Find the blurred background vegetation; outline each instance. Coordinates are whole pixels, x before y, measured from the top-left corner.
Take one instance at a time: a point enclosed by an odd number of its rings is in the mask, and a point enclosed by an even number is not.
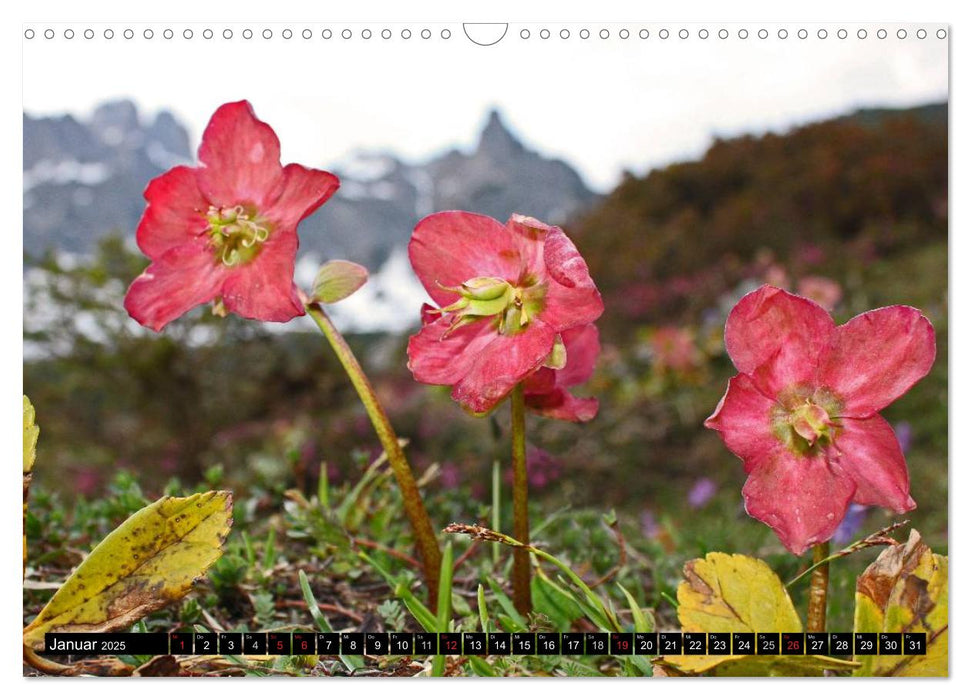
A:
[[[947,105],[899,112],[873,110],[776,134],[716,141],[701,159],[626,178],[593,209],[565,226],[590,265],[608,309],[600,322],[603,350],[596,375],[580,392],[600,398],[600,414],[591,424],[578,426],[531,417],[529,428],[532,508],[574,526],[547,528],[539,537],[581,569],[602,574],[617,563],[613,533],[597,523],[612,509],[631,546],[643,551],[648,570],[639,586],[650,604],[662,605],[661,593],[673,593],[683,561],[716,549],[765,557],[785,579],[800,570],[768,528],[746,516],[742,507],[743,466],[702,423],[713,410],[734,370],[721,345],[726,313],[741,295],[767,281],[813,297],[831,308],[838,322],[888,303],[917,306],[930,318],[937,332],[938,358],[930,375],[885,412],[905,448],[917,510],[907,516],[936,552],[947,553],[948,172]],[[235,489],[239,503],[252,495],[252,513],[282,502],[287,488],[316,494],[322,468],[330,484],[354,484],[380,449],[356,395],[321,337],[310,333],[287,332],[198,309],[157,336],[132,325],[120,303],[124,290],[146,264],[120,231],[102,241],[95,258],[69,263],[50,253],[25,270],[25,316],[48,314],[42,328],[25,323],[24,385],[42,426],[34,485],[41,502],[29,533],[36,544],[95,502],[129,492],[131,482],[118,483],[119,473],[131,473],[140,492],[155,496],[174,483],[195,484],[218,478],[218,487]],[[415,384],[405,366],[405,336],[374,334],[351,337],[421,475],[436,523],[488,521],[493,460],[509,466],[506,406],[489,419],[468,417],[451,402],[447,390]],[[863,552],[834,567],[837,629],[851,629],[852,581],[873,557]],[[847,542],[890,523],[894,516],[873,508],[845,524]],[[260,527],[286,532],[284,524],[266,519]]]

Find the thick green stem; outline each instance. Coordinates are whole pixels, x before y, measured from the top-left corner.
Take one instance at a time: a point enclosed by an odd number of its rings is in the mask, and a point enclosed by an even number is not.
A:
[[[316,303],[306,303],[306,310],[328,340],[356,390],[369,416],[386,455],[401,492],[405,511],[414,532],[418,554],[422,564],[430,605],[436,606],[438,594],[441,554],[436,536],[416,483],[413,473],[387,415],[379,402],[371,384],[346,341],[320,305]]]
[[[526,461],[525,422],[525,407],[523,386],[519,383],[513,391],[511,396],[512,426],[513,504],[514,525],[513,530],[515,539],[524,544],[529,544],[530,538],[528,507],[528,479]],[[514,550],[512,579],[514,604],[517,610],[524,615],[531,612],[530,566],[529,553],[526,549],[518,548]]]
[[[827,602],[829,578],[829,563],[825,560],[829,557],[830,544],[826,542],[813,546],[813,555],[814,569],[810,580],[809,597],[807,617],[807,632],[824,632],[826,625]]]

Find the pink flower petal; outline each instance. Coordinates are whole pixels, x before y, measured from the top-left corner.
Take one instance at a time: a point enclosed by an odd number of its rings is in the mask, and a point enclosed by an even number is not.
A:
[[[524,389],[527,395],[540,395],[550,393],[557,391],[557,377],[559,373],[548,367],[542,367],[527,377],[524,383]]]
[[[506,227],[515,234],[520,251],[524,269],[536,272],[545,270],[544,253],[546,236],[552,227],[534,218],[518,214],[513,214],[506,223]]]
[[[588,267],[574,244],[561,229],[555,227],[550,229],[546,236],[544,254],[546,265],[550,275],[556,282],[565,287],[570,288],[582,287],[595,288],[590,276]]]
[[[834,348],[820,368],[819,382],[839,395],[844,402],[842,414],[846,416],[865,417],[880,410],[902,395],[928,373],[935,359],[936,349],[934,330],[930,322],[916,309],[906,306],[891,306],[867,312],[857,316],[836,329]]]
[[[830,463],[835,464],[855,482],[857,487],[854,502],[866,505],[880,506],[901,513],[911,510],[917,506],[909,494],[909,478],[904,457],[897,438],[891,426],[879,415],[864,420],[845,419],[834,445],[827,450]]]
[[[417,381],[428,384],[443,385],[452,385],[466,374],[484,350],[498,335],[495,325],[487,320],[480,321],[448,332],[452,319],[448,318],[437,318],[425,324],[420,331],[409,339],[407,354],[409,358],[408,366]]]
[[[596,416],[600,404],[593,398],[577,398],[565,388],[588,381],[593,372],[595,363],[600,350],[598,329],[592,323],[578,328],[569,329],[562,334],[567,356],[566,365],[558,371],[544,366],[526,378],[524,386],[526,405],[535,412],[550,418],[579,422],[589,421]]]
[[[843,519],[855,490],[854,482],[845,475],[832,469],[823,454],[812,456],[798,456],[781,446],[751,467],[750,474],[743,489],[746,511],[753,517],[770,526],[788,550],[798,556],[812,545],[829,540]]]
[[[143,195],[148,203],[138,226],[136,238],[139,247],[150,259],[155,259],[171,248],[184,244],[205,232],[209,224],[205,217],[209,205],[200,191],[196,180],[197,169],[186,166],[178,166],[151,180]]]
[[[601,296],[589,274],[589,269],[573,243],[559,228],[552,228],[546,237],[544,252],[545,264],[550,280],[546,296],[546,305],[542,313],[544,321],[553,325],[558,331],[593,322],[603,313],[604,308]]]
[[[293,280],[297,242],[296,233],[291,230],[276,229],[251,262],[230,269],[231,273],[223,285],[222,292],[223,300],[227,309],[247,318],[276,322],[286,322],[297,316],[304,315],[305,310],[297,295]]]
[[[453,387],[452,397],[474,413],[484,413],[496,406],[517,384],[542,365],[552,350],[556,334],[550,326],[535,318],[525,330],[514,335],[497,334],[492,342],[482,350],[469,370]]]
[[[562,333],[562,338],[567,351],[566,365],[560,370],[556,372],[557,384],[564,387],[574,386],[585,383],[592,377],[601,348],[599,338],[599,332],[596,326],[591,323],[586,325],[566,330]]]
[[[544,240],[546,236],[554,227],[551,226],[533,217],[523,215],[514,213],[507,221],[506,226],[518,235],[540,241]]]
[[[311,214],[334,194],[340,185],[339,179],[329,172],[307,168],[298,164],[289,164],[283,170],[283,176],[277,192],[273,194],[274,201],[265,210],[260,212],[266,219],[286,228],[295,229],[298,223]]]
[[[775,405],[774,401],[759,391],[752,380],[748,375],[740,374],[731,379],[726,392],[713,413],[705,422],[706,427],[718,431],[728,449],[744,461],[746,470],[750,470],[753,464],[765,460],[784,444],[772,431],[770,412]]]
[[[558,388],[551,392],[539,394],[527,394],[525,398],[527,407],[534,412],[549,418],[574,422],[588,422],[596,416],[600,405],[596,398],[579,398],[562,388]]]
[[[509,281],[517,281],[523,269],[518,237],[500,223],[488,216],[460,211],[446,211],[427,216],[417,224],[409,244],[409,258],[418,277],[433,300],[441,306],[446,306],[457,299],[456,295],[438,286],[455,287],[474,277],[493,276]]]
[[[158,332],[170,322],[194,307],[212,300],[218,295],[229,270],[218,262],[206,239],[196,239],[181,246],[169,249],[151,264],[130,286],[124,301],[125,308],[136,321]]]
[[[725,346],[739,373],[752,374],[761,366],[772,361],[759,375],[758,384],[771,394],[793,383],[812,382],[820,356],[829,347],[835,326],[833,320],[823,308],[809,300],[766,285],[742,298],[729,314],[725,331]]]
[[[204,132],[198,155],[203,166],[199,173],[200,188],[208,200],[216,206],[227,207],[243,204],[252,204],[258,209],[263,209],[283,176],[283,169],[280,163],[280,145],[277,136],[269,125],[257,119],[249,102],[242,101],[221,105],[212,116]]]

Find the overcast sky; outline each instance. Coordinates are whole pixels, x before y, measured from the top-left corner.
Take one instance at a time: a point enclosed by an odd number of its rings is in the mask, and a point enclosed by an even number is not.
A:
[[[390,149],[409,159],[422,159],[451,147],[472,148],[489,107],[499,107],[508,124],[529,146],[572,162],[595,189],[612,187],[624,169],[638,171],[702,153],[713,137],[780,129],[865,106],[906,106],[948,99],[948,41],[935,37],[939,25],[711,24],[510,25],[504,39],[492,47],[476,46],[463,35],[461,24],[295,24],[289,25],[173,24],[174,38],[166,40],[156,24],[152,40],[143,38],[144,25],[111,25],[116,37],[103,39],[104,24],[59,25],[54,40],[37,37],[24,43],[24,110],[34,115],[70,112],[86,116],[99,101],[132,97],[146,113],[168,108],[191,129],[194,146],[211,112],[222,102],[246,97],[281,136],[284,160],[331,167],[358,149]],[[213,40],[201,37],[207,26],[216,30]],[[133,40],[122,38],[126,26],[135,31]],[[88,26],[96,33],[93,40],[81,36]],[[247,26],[255,32],[250,40],[240,36]],[[285,27],[294,31],[291,40],[280,37]],[[324,27],[334,31],[330,40],[320,37]],[[74,28],[74,39],[62,38],[66,28]],[[345,27],[353,32],[351,40],[339,37]],[[399,37],[403,27],[412,31],[410,40]],[[235,33],[230,41],[221,37],[227,27]],[[432,39],[421,39],[422,28],[431,30]],[[586,40],[578,36],[582,27],[592,32]],[[882,26],[889,30],[885,40],[876,35]],[[263,29],[274,31],[271,40],[262,38]],[[704,26],[710,33],[706,40],[697,35]],[[837,38],[841,27],[848,29],[847,39]],[[687,40],[677,37],[681,28],[690,32]],[[807,39],[797,38],[800,28],[808,29]],[[303,29],[310,29],[314,38],[302,39]],[[786,39],[777,38],[780,27],[789,32]],[[193,30],[193,39],[182,38],[186,28]],[[360,38],[365,28],[372,31],[371,39]],[[441,39],[442,28],[451,31],[450,39]],[[923,40],[915,34],[922,27],[928,32]],[[393,38],[381,39],[385,27]]]

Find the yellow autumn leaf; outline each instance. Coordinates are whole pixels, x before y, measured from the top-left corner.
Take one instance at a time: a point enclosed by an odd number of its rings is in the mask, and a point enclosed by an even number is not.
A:
[[[23,574],[26,575],[27,552],[26,521],[27,517],[29,489],[32,479],[32,469],[36,456],[36,447],[39,435],[39,428],[35,423],[35,410],[27,396],[23,394],[23,530],[22,534],[23,540]]]
[[[712,552],[703,559],[690,560],[684,567],[685,580],[678,587],[678,618],[685,632],[798,632],[802,630],[802,623],[781,581],[764,561],[743,555]]]
[[[711,552],[703,559],[690,560],[684,567],[685,580],[678,587],[678,616],[684,632],[754,633],[763,632],[802,632],[802,623],[781,580],[764,561],[743,555]],[[824,670],[853,670],[856,664],[838,659],[820,656],[759,656],[755,655],[731,656],[687,655],[660,657],[653,662],[667,675],[695,675],[703,673],[739,676],[786,676],[821,675]]]
[[[948,676],[948,557],[933,553],[916,530],[912,530],[907,542],[889,547],[857,579],[855,632],[926,633],[926,655],[899,655],[861,656],[857,658],[861,665],[856,675],[875,676]]]
[[[663,670],[662,674],[655,673],[655,675],[677,676],[691,676],[705,674],[722,677],[799,677],[822,676],[824,671],[853,671],[858,665],[850,661],[830,657],[814,655],[800,656],[767,656],[749,655],[727,656],[690,656],[663,657],[655,661],[656,667]]]
[[[36,449],[39,433],[39,428],[35,423],[35,410],[27,396],[23,395],[23,472],[25,475],[31,473],[36,456]]]
[[[225,491],[214,491],[181,498],[165,497],[139,510],[113,531],[96,547],[58,590],[45,607],[24,631],[24,643],[36,649],[43,648],[44,633],[52,631],[71,632],[110,632],[128,629],[138,619],[184,596],[193,584],[219,557],[232,522],[232,495]]]

